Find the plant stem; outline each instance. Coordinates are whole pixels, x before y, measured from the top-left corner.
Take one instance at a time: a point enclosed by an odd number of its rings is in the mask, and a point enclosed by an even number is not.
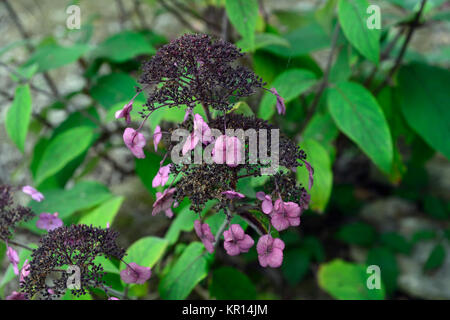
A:
[[[381,84],[374,90],[373,94],[376,95],[388,84],[390,83],[391,79],[394,74],[399,68],[405,53],[408,45],[416,28],[419,24],[419,21],[427,0],[422,0],[420,8],[415,17],[409,24],[409,28],[406,37],[399,54],[397,57],[393,67],[390,70],[387,76]]]
[[[303,132],[303,131],[311,119],[315,112],[317,108],[323,93],[328,84],[328,79],[332,64],[334,54],[336,49],[336,45],[339,33],[339,23],[336,23],[333,33],[331,47],[324,73],[322,80],[319,85],[318,89],[313,101],[308,109],[307,114],[300,128],[299,132]]]

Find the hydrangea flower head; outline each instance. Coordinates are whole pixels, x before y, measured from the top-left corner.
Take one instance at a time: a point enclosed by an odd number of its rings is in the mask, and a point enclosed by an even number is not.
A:
[[[301,210],[300,206],[296,203],[292,202],[284,202],[280,198],[275,201],[274,209],[271,215],[271,222],[274,227],[279,231],[285,230],[290,226],[300,226],[300,220]]]

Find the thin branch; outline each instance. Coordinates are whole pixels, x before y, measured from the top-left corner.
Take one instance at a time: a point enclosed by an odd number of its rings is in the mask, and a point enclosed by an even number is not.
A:
[[[308,109],[307,114],[300,128],[299,132],[302,132],[311,119],[315,112],[318,106],[321,97],[324,91],[328,84],[328,79],[332,64],[333,58],[336,48],[337,41],[339,33],[339,23],[337,23],[334,29],[332,38],[331,49],[328,57],[327,62],[322,80],[319,85],[318,89],[313,101]]]
[[[1,0],[5,6],[13,22],[21,35],[23,39],[28,40],[31,38],[23,26],[17,14],[14,9],[8,1],[9,0]],[[44,72],[43,76],[53,94],[59,97],[59,92],[55,84],[52,79],[48,73]],[[27,41],[25,45],[30,53],[31,53],[35,50],[29,41]]]
[[[127,19],[127,14],[123,4],[122,0],[116,0],[116,4],[119,12],[119,20],[121,28],[124,29],[125,25],[126,17]]]
[[[197,33],[201,32],[190,23],[174,8],[173,8],[167,4],[164,0],[158,0],[158,1],[164,8],[175,16],[183,25]]]
[[[392,77],[399,68],[409,43],[416,28],[419,24],[419,21],[425,6],[427,0],[422,0],[420,8],[415,17],[411,22],[409,26],[408,32],[399,54],[393,66],[390,70],[387,76],[384,80],[374,91],[374,95],[377,95],[385,86],[391,82]]]
[[[134,0],[133,2],[134,6],[134,10],[140,22],[142,28],[145,29],[149,29],[149,27],[141,10],[141,2],[138,0]]]

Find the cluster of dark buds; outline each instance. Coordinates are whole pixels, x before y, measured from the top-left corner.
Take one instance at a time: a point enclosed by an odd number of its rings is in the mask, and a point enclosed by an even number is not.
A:
[[[255,243],[239,224],[231,224],[232,215],[243,216],[260,236],[256,247],[261,266],[278,267],[282,264],[284,244],[282,240],[271,236],[271,226],[279,231],[300,225],[300,216],[309,205],[309,196],[305,189],[297,183],[293,172],[304,165],[309,172],[311,188],[313,169],[307,161],[305,152],[294,142],[283,135],[279,136],[279,130],[267,122],[254,116],[245,116],[235,111],[233,107],[239,99],[254,94],[258,88],[269,91],[276,96],[276,107],[279,114],[286,114],[284,101],[275,88],[264,88],[265,83],[251,71],[235,63],[244,55],[233,44],[204,35],[184,35],[161,48],[144,66],[140,82],[143,87],[137,94],[147,90],[147,102],[140,114],[143,120],[137,129],[127,128],[123,136],[125,144],[136,157],[144,158],[145,137],[141,131],[144,124],[154,110],[166,107],[186,108],[184,122],[164,132],[158,125],[152,135],[155,152],[165,133],[172,136],[167,145],[167,151],[160,164],[160,168],[152,182],[153,187],[168,186],[163,192],[158,192],[153,207],[153,215],[163,211],[169,218],[173,217],[173,209],[186,197],[190,200],[192,210],[199,214],[199,219],[195,221],[195,231],[209,252],[213,252],[223,232],[225,240],[224,247],[228,254],[233,255],[248,251]],[[256,193],[256,198],[247,196],[237,190],[239,180],[261,176],[262,169],[274,166],[275,161],[278,170],[269,174],[269,180],[265,187]],[[226,213],[226,219],[218,234],[214,237],[208,224],[204,223],[205,216],[200,215],[207,201],[218,201],[217,208]],[[116,113],[116,118],[125,118],[130,123],[130,113],[136,94],[129,103]],[[189,132],[181,143],[174,144],[173,139],[180,129]],[[244,137],[253,132],[264,132],[265,141]],[[196,105],[202,105],[206,119],[192,111]],[[208,161],[193,163],[185,160],[199,155]],[[163,165],[170,152],[173,163]],[[229,130],[239,131],[245,135],[229,134]],[[217,110],[215,118],[211,116],[211,109]],[[261,149],[266,151],[265,158],[261,159]],[[267,140],[272,142],[271,149],[267,149]],[[267,228],[261,220],[269,221]],[[260,158],[255,161],[256,153]]]
[[[36,223],[37,227],[48,232],[40,240],[39,245],[36,249],[12,240],[14,228],[19,222],[28,220],[34,215],[29,208],[14,204],[10,186],[0,186],[0,238],[7,243],[7,256],[13,268],[15,274],[19,277],[20,292],[14,291],[6,300],[47,299],[55,299],[61,297],[69,289],[73,295],[78,296],[86,294],[93,288],[98,288],[103,290],[110,300],[117,300],[117,298],[109,295],[111,288],[107,286],[103,279],[105,272],[97,257],[114,258],[123,262],[127,267],[120,272],[121,280],[128,284],[134,283],[141,284],[145,283],[151,276],[151,268],[132,263],[126,263],[123,259],[125,251],[116,244],[118,233],[109,228],[109,222],[105,228],[99,228],[82,224],[65,226],[57,214],[41,213]],[[31,186],[25,186],[21,189],[35,201],[41,202],[45,199],[44,195]],[[11,245],[18,246],[31,251],[31,261],[25,260],[19,269],[20,258],[18,253]]]

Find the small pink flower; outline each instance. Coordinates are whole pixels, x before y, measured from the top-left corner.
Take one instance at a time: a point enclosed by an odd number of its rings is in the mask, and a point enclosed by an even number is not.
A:
[[[237,192],[233,190],[230,190],[222,192],[222,194],[227,195],[225,196],[229,199],[240,198],[240,199],[245,198],[245,197],[246,196],[241,193]]]
[[[194,228],[197,235],[200,238],[204,245],[206,249],[209,253],[213,253],[214,251],[214,244],[215,240],[214,236],[211,231],[210,227],[207,223],[202,224],[200,220],[195,220],[194,223]]]
[[[188,107],[186,110],[185,115],[183,121],[183,122],[187,122],[186,121],[192,113],[193,109],[192,111],[192,108]]]
[[[297,203],[291,202],[283,202],[280,198],[275,201],[274,209],[271,215],[271,222],[275,229],[279,231],[285,230],[290,226],[300,226],[300,216],[302,212],[301,208]]]
[[[24,280],[30,273],[30,265],[28,261],[28,259],[26,259],[20,272],[20,282],[24,281]]]
[[[125,118],[127,125],[129,125],[131,121],[131,119],[130,112],[131,112],[133,108],[132,105],[134,101],[134,99],[131,100],[131,101],[126,104],[123,108],[117,111],[116,110],[115,117],[116,119],[123,118]]]
[[[262,201],[262,211],[266,214],[268,214],[272,213],[273,207],[272,199],[270,195],[267,195],[263,192],[261,191],[256,193],[256,198]]]
[[[28,300],[25,294],[23,293],[18,292],[14,291],[13,290],[12,294],[6,297],[6,300]]]
[[[119,298],[115,297],[109,297],[108,300],[121,300]]]
[[[26,194],[30,195],[34,201],[40,202],[45,199],[44,198],[43,194],[34,188],[28,185],[22,188],[22,191]]]
[[[271,87],[270,92],[276,96],[277,103],[276,104],[278,114],[282,114],[283,115],[286,113],[286,109],[284,101],[284,100],[285,99],[280,96],[275,88],[272,88]]]
[[[205,144],[212,142],[212,137],[211,130],[208,125],[199,114],[194,114],[194,128],[192,133],[188,137],[183,147],[182,152],[183,155],[187,153],[188,151],[192,150],[197,146],[198,142]]]
[[[120,272],[120,276],[123,282],[130,284],[136,283],[137,284],[143,284],[150,278],[151,274],[151,268],[149,267],[144,267],[132,262],[127,265],[126,269]]]
[[[47,213],[41,213],[38,220],[37,219],[36,225],[39,229],[43,229],[49,231],[53,230],[62,226],[63,226],[63,221],[58,217],[58,213],[57,212],[53,214]]]
[[[161,127],[158,125],[155,129],[153,136],[153,141],[155,153],[157,151],[158,145],[162,138],[162,134]]]
[[[135,156],[137,158],[145,158],[145,155],[143,151],[143,147],[145,146],[146,142],[145,138],[143,134],[131,128],[126,128],[123,135],[123,139],[125,144]]]
[[[19,274],[18,264],[20,260],[17,251],[13,249],[14,248],[8,246],[7,249],[7,255],[8,259],[12,265],[14,270],[14,272],[16,275],[20,275]]]
[[[243,228],[238,224],[232,224],[230,228],[223,233],[225,241],[224,243],[224,247],[228,255],[233,256],[243,253],[248,252],[249,249],[254,245],[254,241],[249,235],[245,234]]]
[[[242,145],[240,140],[236,137],[232,137],[224,135],[220,135],[215,142],[213,152],[213,161],[218,164],[222,164],[226,163],[229,167],[235,167],[241,162],[242,158],[241,149]]]
[[[152,187],[156,188],[156,187],[160,186],[164,186],[167,182],[169,178],[170,172],[170,164],[168,164],[168,165],[161,167],[158,171],[152,182]]]
[[[281,266],[283,259],[283,252],[285,245],[282,240],[277,238],[273,238],[269,235],[261,236],[257,244],[258,259],[261,266],[266,267],[268,266],[273,268],[277,268]]]
[[[172,188],[168,189],[166,189],[163,193],[159,192],[156,193],[157,200],[153,203],[153,207],[152,214],[153,216],[160,212],[165,212],[166,216],[170,218],[173,217],[173,212],[171,208],[174,203],[173,194],[175,193],[176,189],[177,188]]]

